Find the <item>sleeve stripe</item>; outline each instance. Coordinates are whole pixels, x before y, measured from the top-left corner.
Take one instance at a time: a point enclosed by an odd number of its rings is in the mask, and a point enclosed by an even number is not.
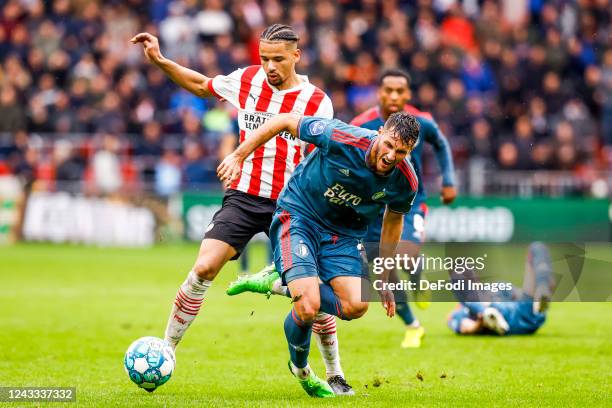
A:
[[[240,109],[244,109],[246,104],[247,98],[249,94],[252,84],[252,80],[255,75],[260,68],[260,66],[250,66],[245,69],[241,77],[240,85],[239,100]]]
[[[339,136],[341,137],[355,140],[367,146],[369,146],[370,142],[371,141],[366,138],[360,137],[340,130],[336,128],[332,131],[335,133]]]
[[[411,168],[403,161],[404,162],[399,163],[397,167],[399,168],[399,169],[404,175],[408,180],[410,184],[412,189],[416,192],[418,187],[418,182],[416,176]]]
[[[331,139],[338,142],[345,144],[351,145],[359,148],[363,150],[367,150],[369,146],[369,140],[363,138],[359,138],[348,136],[338,133],[336,129],[334,129]]]
[[[225,99],[217,93],[214,88],[213,83],[213,79],[215,78],[210,78],[207,83],[207,87],[210,92],[218,99],[220,100]]]
[[[332,134],[333,141],[334,140],[341,142],[349,142],[355,145],[357,145],[363,147],[367,149],[369,146],[369,141],[366,139],[362,139],[343,135],[334,131]]]

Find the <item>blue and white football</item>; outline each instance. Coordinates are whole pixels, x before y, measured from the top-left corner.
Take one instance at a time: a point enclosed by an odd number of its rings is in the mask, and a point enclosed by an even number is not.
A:
[[[175,366],[175,357],[174,352],[170,345],[162,339],[154,337],[142,337],[131,344],[126,352],[124,360],[124,367],[131,381],[147,391],[151,392],[168,381],[173,373]]]

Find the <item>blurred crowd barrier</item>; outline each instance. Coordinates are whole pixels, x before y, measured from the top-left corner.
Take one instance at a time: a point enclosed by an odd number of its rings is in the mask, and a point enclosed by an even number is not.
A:
[[[223,191],[205,189],[179,192],[169,196],[160,196],[153,193],[118,192],[113,194],[90,194],[76,186],[52,190],[25,190],[14,176],[0,177],[0,242],[5,244],[20,241],[29,241],[110,246],[145,247],[157,244],[200,241],[215,212],[221,207]],[[554,198],[527,194],[522,197],[484,196],[461,196],[451,206],[443,206],[434,194],[427,200],[428,213],[424,227],[426,239],[433,242],[472,242],[493,243],[543,241],[552,242],[604,242],[612,240],[612,209],[609,198],[560,197]]]

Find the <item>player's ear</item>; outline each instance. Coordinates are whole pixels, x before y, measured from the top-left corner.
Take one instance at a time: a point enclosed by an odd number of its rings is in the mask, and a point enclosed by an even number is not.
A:
[[[293,52],[294,58],[296,63],[299,62],[299,61],[301,57],[301,50],[298,48],[296,48]]]
[[[381,135],[382,135],[384,126],[380,126],[378,130],[378,134]]]

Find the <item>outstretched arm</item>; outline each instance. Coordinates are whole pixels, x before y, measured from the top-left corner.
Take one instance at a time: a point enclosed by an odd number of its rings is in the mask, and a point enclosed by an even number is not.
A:
[[[284,114],[280,114],[268,120],[262,125],[235,150],[224,159],[217,169],[217,175],[224,184],[228,185],[238,177],[240,173],[240,166],[247,157],[260,146],[264,144],[282,131],[286,131],[296,136],[298,126],[301,116],[289,113]]]
[[[400,239],[403,227],[403,214],[391,210],[387,208],[384,214],[380,242],[379,254],[383,259],[395,257],[396,249]],[[392,317],[395,313],[395,300],[392,292],[388,290],[384,291],[381,291],[381,299],[389,317]],[[383,282],[388,282],[392,270],[384,270],[382,277]]]
[[[182,66],[171,60],[164,57],[161,53],[158,38],[149,33],[145,32],[136,35],[130,41],[134,44],[142,43],[145,56],[149,62],[160,68],[173,82],[190,92],[200,97],[207,97],[214,96],[208,86],[208,82],[212,79],[202,74],[188,68]]]

